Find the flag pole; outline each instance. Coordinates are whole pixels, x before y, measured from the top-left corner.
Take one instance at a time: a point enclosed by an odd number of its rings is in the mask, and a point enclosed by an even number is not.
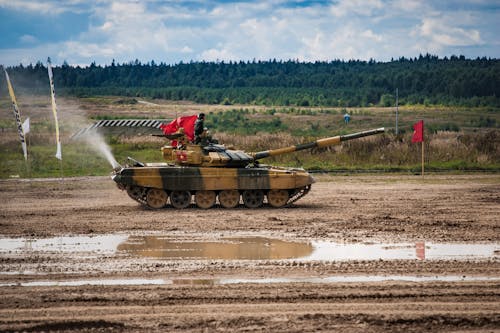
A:
[[[30,186],[31,184],[31,180],[32,176],[31,171],[31,155],[30,151],[31,147],[30,132],[31,132],[30,127],[30,119],[28,116],[23,124],[23,130],[25,134],[25,137],[27,145],[27,157],[26,161],[28,176],[30,180]]]
[[[63,169],[62,159],[59,160],[60,168],[60,178],[61,184],[64,180]]]
[[[27,167],[28,175],[30,182],[30,186],[31,184],[31,177],[32,179],[31,170],[31,162],[30,145],[30,135],[26,134],[26,139],[28,148],[27,149],[27,158],[26,163]]]
[[[26,142],[26,135],[24,129],[23,123],[21,120],[21,115],[18,106],[13,87],[6,69],[2,65],[1,67],[4,71],[6,79],[7,86],[11,100],[13,108],[13,112],[16,122],[19,137],[21,142],[25,163],[27,173],[29,174],[28,157],[28,150]]]
[[[398,127],[398,88],[396,88],[396,121],[395,125],[396,123],[395,134],[397,135],[399,134]]]
[[[421,174],[423,179],[424,177],[424,141],[421,142],[422,146],[422,159],[421,164],[422,162],[421,170]]]
[[[53,114],[55,123],[56,137],[56,142],[57,148],[55,157],[60,160],[60,169],[61,183],[63,180],[63,172],[62,155],[59,128],[57,113],[57,108],[55,98],[55,91],[54,87],[53,74],[52,70],[50,56],[47,60],[47,69],[49,78],[49,82],[51,95],[51,101]]]

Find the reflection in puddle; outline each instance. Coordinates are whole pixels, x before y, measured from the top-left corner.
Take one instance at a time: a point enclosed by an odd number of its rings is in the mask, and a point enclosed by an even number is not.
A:
[[[27,253],[34,252],[89,252],[110,253],[114,253],[118,245],[128,239],[128,235],[99,235],[95,236],[65,236],[49,238],[0,238],[0,253],[15,252]]]
[[[184,241],[166,237],[144,236],[133,236],[118,246],[118,251],[126,252],[134,255],[162,259],[174,259],[189,260],[193,259],[232,260],[264,260],[295,259],[301,261],[338,261],[361,260],[466,260],[487,259],[497,256],[500,245],[495,243],[478,244],[456,243],[426,243],[422,242],[412,243],[379,244],[341,243],[321,241],[306,243],[295,242],[259,237],[235,238],[227,238],[209,241],[197,240]]]
[[[291,241],[261,237],[242,237],[207,239],[210,235],[182,239],[177,236],[138,236],[116,235],[98,235],[96,236],[67,236],[48,238],[0,238],[0,256],[6,254],[24,256],[47,253],[60,253],[76,257],[108,255],[115,254],[167,260],[294,260],[303,262],[312,261],[394,260],[481,260],[498,258],[500,254],[500,243],[437,243],[420,241],[415,243],[346,243],[326,241],[313,241],[309,242]]]
[[[415,245],[415,251],[417,259],[421,260],[425,260],[425,242],[416,242]]]
[[[171,283],[175,285],[209,285],[207,286],[221,284],[222,280],[216,279],[194,279],[184,278],[182,279],[175,279],[171,280]]]
[[[305,260],[345,261],[352,260],[411,260],[415,259],[424,260],[475,260],[492,258],[496,256],[495,251],[500,248],[500,244],[494,243],[477,244],[463,243],[439,243],[425,242],[410,243],[382,244],[356,244],[328,242],[319,241],[321,242],[313,242],[314,252],[308,257],[302,259]]]
[[[398,282],[465,282],[492,281],[500,281],[500,277],[478,276],[458,276],[454,275],[436,276],[387,275],[385,276],[361,276],[340,276],[318,277],[284,278],[243,278],[221,279],[119,279],[97,280],[46,281],[37,281],[14,283],[0,283],[0,287],[10,287],[14,286],[29,287],[49,287],[58,286],[65,287],[91,285],[100,286],[143,285],[214,285],[249,284],[308,283],[363,283],[393,281]]]
[[[118,251],[124,251],[133,254],[146,257],[173,259],[191,259],[236,260],[269,260],[290,259],[306,257],[313,253],[313,246],[309,243],[305,243],[286,241],[259,237],[237,238],[227,238],[211,241],[185,241],[173,240],[164,237],[144,236],[132,236],[125,242],[118,246]]]

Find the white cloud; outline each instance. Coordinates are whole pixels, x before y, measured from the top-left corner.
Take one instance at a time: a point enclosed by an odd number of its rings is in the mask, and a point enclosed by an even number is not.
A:
[[[426,6],[425,2],[420,0],[395,0],[392,2],[392,6],[393,10],[417,14],[418,13],[424,10],[430,10]]]
[[[185,46],[181,48],[180,52],[183,53],[192,53],[193,51],[193,49],[188,46]]]
[[[24,36],[23,34],[20,38],[21,43],[28,44],[32,44],[36,42],[37,42],[37,38],[32,35],[26,34]]]
[[[300,59],[308,61],[320,60],[345,59],[362,59],[367,60],[371,58],[376,58],[381,55],[377,51],[379,48],[378,43],[383,37],[376,35],[371,30],[363,30],[354,24],[349,24],[345,26],[335,29],[335,33],[328,34],[323,32],[318,32],[314,35],[307,38],[301,39],[304,45],[301,51],[301,55]]]
[[[45,14],[50,13],[57,13],[61,11],[54,5],[55,4],[37,1],[21,0],[14,1],[10,0],[0,0],[0,7],[5,8],[13,9],[14,10],[25,11],[40,12]]]
[[[146,56],[150,53],[159,53],[168,51],[168,37],[169,33],[162,21],[162,17],[154,12],[147,11],[145,4],[133,2],[114,2],[107,6],[95,8],[94,17],[95,21],[104,23],[90,26],[88,30],[80,35],[78,40],[66,42],[61,54],[65,59],[78,58],[85,58],[90,62],[94,59],[106,59],[109,63],[112,58],[118,59],[122,62],[144,57],[153,58]]]
[[[228,50],[223,48],[221,49],[211,48],[213,49],[206,50],[202,52],[199,60],[214,61],[221,61],[238,60],[238,57],[233,54]]]
[[[372,30],[369,29],[362,32],[361,31],[361,36],[367,39],[368,40],[372,40],[376,42],[380,42],[383,41],[383,37],[380,35],[375,34]]]
[[[108,21],[109,22],[105,22],[102,26],[101,24],[100,29],[104,31],[108,31],[112,29],[113,27],[113,23]]]
[[[7,8],[13,10],[22,11],[26,11],[36,13],[55,15],[70,11],[73,12],[82,12],[81,7],[89,2],[85,0],[60,1],[54,0],[46,0],[42,1],[38,0],[0,0],[0,8]]]
[[[456,27],[445,21],[447,20],[432,18],[424,18],[422,23],[418,28],[419,35],[430,40],[432,42],[438,45],[445,46],[451,46],[474,45],[481,43],[481,39],[479,31],[472,29],[467,30],[462,28]]]
[[[89,64],[95,56],[106,57],[111,57],[115,56],[117,52],[124,52],[127,50],[127,46],[122,44],[116,44],[112,46],[111,45],[106,47],[105,45],[96,43],[85,43],[75,42],[69,41],[71,42],[65,42],[61,51],[58,52],[58,57],[65,59],[71,58],[76,55],[82,58],[89,60]]]
[[[87,29],[69,40],[63,40],[36,48],[16,49],[18,58],[13,60],[13,64],[18,64],[20,59],[45,59],[50,55],[56,64],[66,60],[71,64],[96,62],[101,64],[110,63],[112,58],[119,62],[135,60],[174,63],[192,60],[209,60],[296,59],[308,61],[340,59],[367,59],[387,60],[404,56],[411,57],[428,52],[444,56],[464,50],[468,47],[488,44],[492,53],[486,56],[498,57],[500,53],[496,33],[490,31],[489,40],[485,36],[484,29],[496,30],[498,12],[463,11],[452,9],[443,10],[431,0],[340,0],[328,5],[294,6],[284,0],[244,2],[196,2],[188,4],[175,1],[119,1],[111,2],[98,0],[88,3],[83,0],[59,1],[0,0],[0,8],[38,11],[42,13],[84,10],[90,14]],[[39,34],[27,32],[21,41],[27,45]],[[2,49],[0,53],[2,60],[13,57],[12,50]],[[469,4],[473,0],[460,0]]]
[[[342,0],[338,2],[331,5],[330,10],[334,17],[339,17],[350,16],[354,14],[356,15],[369,16],[373,15],[374,11],[382,9],[384,5],[381,0]]]

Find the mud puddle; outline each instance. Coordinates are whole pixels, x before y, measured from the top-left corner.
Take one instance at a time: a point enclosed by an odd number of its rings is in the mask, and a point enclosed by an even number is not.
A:
[[[127,235],[99,235],[95,236],[65,236],[49,238],[0,238],[0,254],[8,253],[29,254],[35,252],[51,252],[72,253],[77,252],[82,253],[110,254],[115,253],[118,245],[126,241],[130,237]]]
[[[439,243],[418,241],[413,243],[346,243],[326,241],[314,241],[306,242],[285,240],[262,237],[231,237],[210,239],[210,235],[196,237],[162,236],[96,235],[98,236],[72,236],[49,238],[0,238],[0,255],[14,255],[25,256],[37,253],[69,253],[79,256],[96,256],[114,254],[123,256],[170,260],[284,260],[313,261],[393,260],[482,260],[500,257],[500,243]]]
[[[401,243],[341,243],[326,241],[315,241],[307,242],[289,241],[260,237],[225,238],[212,240],[176,240],[168,237],[154,236],[133,236],[118,246],[118,251],[128,253],[132,255],[159,259],[186,260],[276,260],[292,259],[302,261],[342,261],[365,260],[471,260],[488,259],[499,256],[500,250],[500,243],[433,243],[429,242]]]

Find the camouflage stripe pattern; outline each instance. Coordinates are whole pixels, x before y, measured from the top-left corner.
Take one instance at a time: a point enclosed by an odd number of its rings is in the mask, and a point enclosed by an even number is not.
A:
[[[182,190],[193,191],[207,190],[211,191],[230,190],[234,189],[241,190],[248,190],[259,189],[263,190],[276,189],[291,189],[300,188],[314,183],[313,177],[303,169],[259,168],[217,168],[181,167],[178,166],[174,167],[142,167],[126,168],[114,176],[114,180],[118,183],[124,185],[163,189],[170,191]]]

